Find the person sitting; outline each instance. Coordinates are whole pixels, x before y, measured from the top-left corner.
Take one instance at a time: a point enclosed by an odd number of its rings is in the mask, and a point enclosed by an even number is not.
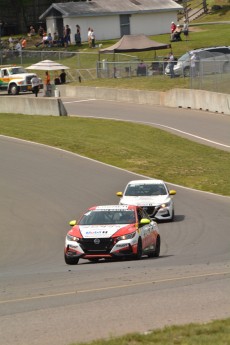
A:
[[[141,61],[138,65],[137,70],[137,76],[146,76],[147,74],[147,67],[146,65],[143,61],[142,59]]]
[[[49,47],[52,47],[53,43],[53,39],[51,33],[48,33],[48,35],[44,43]]]
[[[182,31],[180,25],[178,24],[176,29],[171,35],[171,42],[177,41],[181,41],[182,40],[181,37],[181,33]]]
[[[64,69],[63,68],[62,72],[59,77],[60,78],[60,82],[61,84],[65,84],[66,82],[66,74]]]
[[[33,26],[30,26],[30,30],[28,34],[28,38],[29,37],[36,35],[36,34],[35,30]]]

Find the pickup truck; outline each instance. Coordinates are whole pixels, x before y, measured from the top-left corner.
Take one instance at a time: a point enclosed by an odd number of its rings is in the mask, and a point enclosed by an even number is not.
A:
[[[8,65],[6,66],[0,66],[0,90],[7,90],[8,94],[17,95],[20,93],[29,92],[33,92],[32,88],[31,79],[36,75],[33,73],[27,73],[27,70],[20,66],[16,66]],[[39,77],[40,83],[40,89],[43,89],[43,84],[41,79]]]

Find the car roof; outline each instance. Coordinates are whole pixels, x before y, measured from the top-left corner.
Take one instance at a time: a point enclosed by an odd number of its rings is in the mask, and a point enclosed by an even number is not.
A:
[[[94,206],[90,208],[89,209],[89,210],[106,211],[106,210],[111,211],[119,211],[134,210],[138,207],[137,206],[131,205],[101,205],[99,206]]]
[[[164,185],[164,181],[163,180],[155,179],[150,179],[146,180],[135,180],[131,181],[126,185],[133,184],[137,184],[135,185],[141,184],[139,185],[146,184],[161,184],[163,183]]]
[[[209,47],[205,47],[193,49],[190,51],[188,52],[198,52],[208,50],[215,49],[219,49],[226,48],[230,50],[230,46],[213,46]]]

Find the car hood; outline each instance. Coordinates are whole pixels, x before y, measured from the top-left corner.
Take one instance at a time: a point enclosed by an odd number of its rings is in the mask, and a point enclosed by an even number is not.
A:
[[[104,238],[109,238],[113,235],[119,230],[124,229],[122,228],[127,228],[127,225],[130,226],[130,224],[124,224],[120,225],[118,224],[114,225],[109,224],[111,225],[79,225],[79,229],[81,233],[83,238],[93,238],[97,237]]]
[[[135,196],[126,196],[122,198],[121,197],[120,203],[123,204],[133,205],[140,206],[156,206],[166,202],[170,200],[170,198],[166,195],[162,195],[158,196]]]

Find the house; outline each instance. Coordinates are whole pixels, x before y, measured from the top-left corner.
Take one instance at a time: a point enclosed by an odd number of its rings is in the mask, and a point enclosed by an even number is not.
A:
[[[71,29],[71,40],[73,43],[76,30],[76,24],[80,25],[81,29],[81,35],[82,41],[87,41],[87,33],[89,27],[93,28],[96,36],[96,40],[116,39],[129,34],[135,35],[138,34],[153,35],[166,33],[170,33],[170,25],[172,21],[177,22],[177,13],[184,8],[173,0],[88,0],[84,1],[59,3],[54,3],[38,18],[42,21],[46,21],[47,31],[52,33],[57,32],[62,35],[64,26],[68,24]]]

